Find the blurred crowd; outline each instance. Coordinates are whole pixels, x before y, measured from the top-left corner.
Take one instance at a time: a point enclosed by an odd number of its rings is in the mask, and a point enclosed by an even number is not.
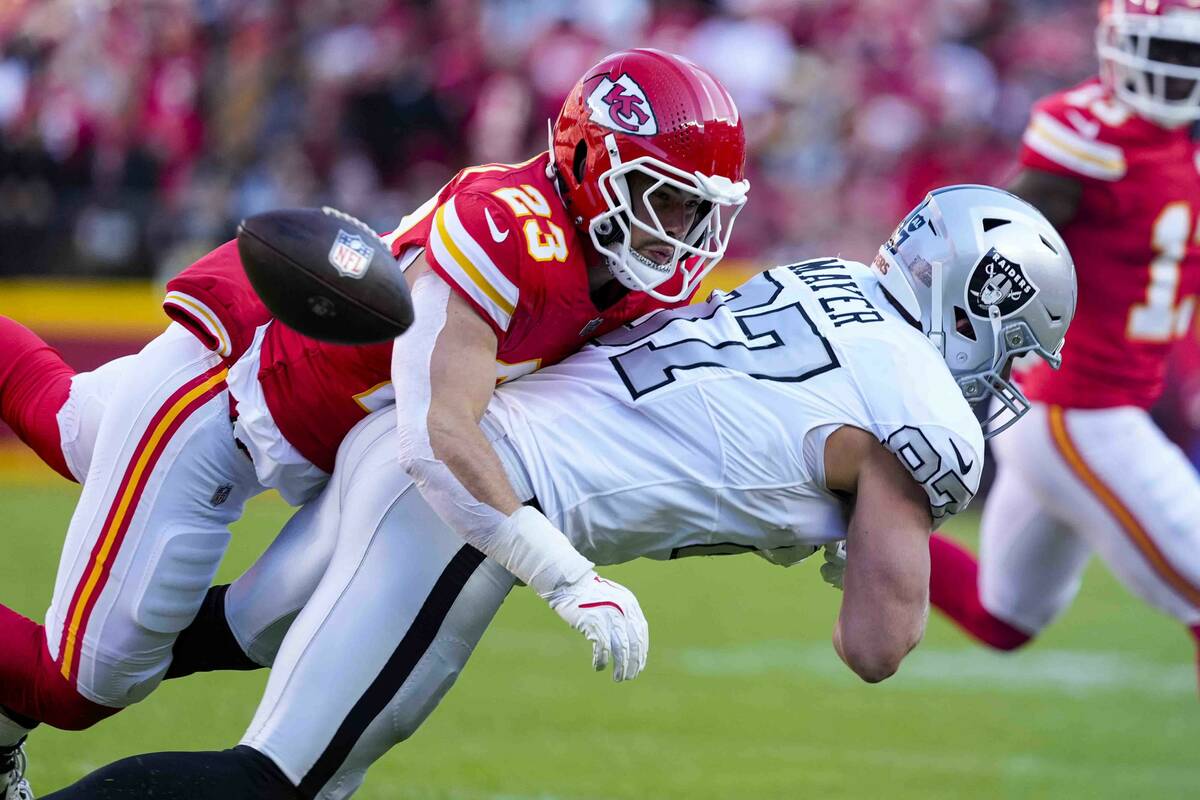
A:
[[[239,218],[273,207],[330,204],[359,215],[383,232],[432,194],[461,166],[520,160],[546,147],[546,123],[581,72],[611,50],[642,44],[683,53],[720,75],[742,109],[751,146],[751,201],[739,221],[730,255],[768,262],[832,253],[866,259],[897,219],[927,189],[946,182],[1004,182],[1033,99],[1094,72],[1095,3],[1045,0],[608,0],[593,3],[524,0],[8,0],[0,5],[0,274],[165,277],[231,235]]]

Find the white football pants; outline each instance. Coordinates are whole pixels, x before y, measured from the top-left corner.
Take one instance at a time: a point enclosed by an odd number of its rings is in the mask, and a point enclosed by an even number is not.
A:
[[[262,491],[249,458],[235,446],[224,365],[186,329],[174,324],[137,354],[73,377],[70,396],[58,415],[64,455],[84,487],[64,543],[52,601],[45,618],[47,645],[60,670],[87,700],[118,708],[141,700],[158,684],[169,665],[175,637],[195,617],[230,540],[228,525],[240,517],[246,499]]]
[[[302,541],[337,542],[332,558],[314,594],[292,624],[277,654],[264,697],[242,742],[271,758],[306,796],[331,800],[350,796],[362,782],[368,767],[392,746],[410,736],[435,707],[454,682],[515,581],[507,571],[462,541],[427,505],[396,459],[394,408],[377,412],[358,424],[342,444],[333,477],[307,517],[308,530],[297,524],[283,542],[298,549]]]
[[[1092,551],[1098,554],[1131,592],[1189,626],[1200,622],[1200,478],[1182,452],[1163,435],[1144,410],[1132,407],[1089,410],[1035,404],[1027,416],[993,442],[999,472],[984,509],[980,552],[980,592],[983,605],[992,614],[1031,634],[1037,633],[1068,606],[1079,589],[1082,572]]]

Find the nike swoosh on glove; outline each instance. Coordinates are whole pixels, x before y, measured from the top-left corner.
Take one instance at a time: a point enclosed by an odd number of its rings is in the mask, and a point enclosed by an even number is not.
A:
[[[593,644],[593,668],[599,671],[604,669],[612,659],[614,681],[632,680],[645,668],[648,652],[648,625],[635,595],[620,584],[601,578],[595,571],[590,571],[577,581],[562,586],[542,596],[557,613],[571,626],[582,633]]]

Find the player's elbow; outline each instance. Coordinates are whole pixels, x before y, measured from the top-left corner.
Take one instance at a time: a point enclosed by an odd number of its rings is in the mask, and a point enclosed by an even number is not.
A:
[[[895,674],[908,650],[894,647],[882,646],[874,641],[856,644],[843,642],[843,658],[852,671],[867,683],[879,683]]]
[[[845,663],[866,683],[878,683],[894,675],[898,670],[903,659],[916,647],[924,634],[924,615],[919,613],[912,615],[890,614],[884,619],[871,621],[866,624],[856,625],[853,620],[842,619],[840,635],[840,652]]]
[[[899,660],[892,662],[864,662],[852,667],[855,672],[864,682],[872,684],[879,683],[895,674],[899,667]]]

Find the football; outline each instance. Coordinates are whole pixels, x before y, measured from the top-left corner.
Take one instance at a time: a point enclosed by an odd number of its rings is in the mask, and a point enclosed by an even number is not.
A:
[[[237,247],[248,279],[268,309],[282,323],[311,338],[343,344],[366,344],[387,341],[403,333],[413,321],[412,304],[406,281],[387,244],[369,226],[350,215],[328,207],[274,210],[243,219],[237,230]]]

